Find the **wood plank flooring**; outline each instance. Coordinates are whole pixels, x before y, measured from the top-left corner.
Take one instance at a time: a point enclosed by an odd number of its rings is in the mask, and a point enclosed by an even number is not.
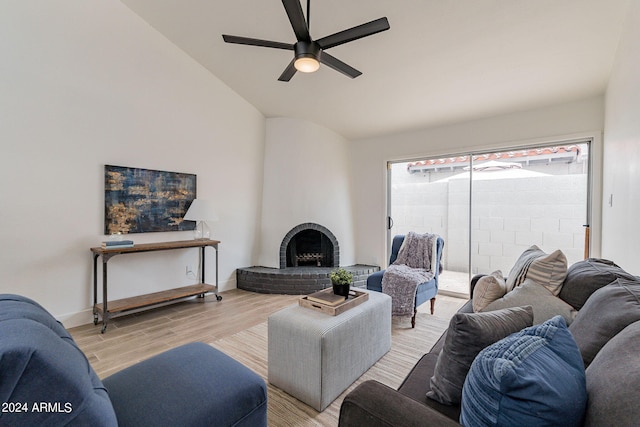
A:
[[[114,318],[110,320],[106,334],[100,334],[102,324],[95,325],[91,324],[69,329],[70,332],[87,357],[100,378],[108,376],[124,368],[162,352],[188,342],[199,341],[209,343],[234,334],[266,321],[269,315],[298,301],[300,295],[281,295],[261,294],[234,289],[220,293],[223,301],[217,301],[214,295],[194,299],[134,314]],[[459,299],[445,296],[438,296],[436,304],[436,313],[441,316],[451,317],[464,301]],[[419,307],[419,312],[428,312],[430,304],[426,303]],[[394,327],[409,327],[403,324],[394,323]]]
[[[249,328],[266,320],[270,314],[297,302],[299,295],[281,295],[259,294],[235,289],[219,293],[224,299],[217,301],[214,294],[134,314],[114,318],[110,320],[105,334],[100,333],[102,323],[95,325],[91,324],[69,329],[69,331],[85,354],[99,377],[103,378],[140,361],[179,345],[195,341],[209,343]]]

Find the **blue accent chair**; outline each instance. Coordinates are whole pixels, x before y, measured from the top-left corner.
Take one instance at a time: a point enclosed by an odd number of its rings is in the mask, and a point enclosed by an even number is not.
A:
[[[440,266],[444,245],[444,240],[438,236],[436,247],[436,261],[432,268],[434,272],[434,278],[427,282],[423,283],[418,286],[416,291],[415,308],[414,314],[411,320],[412,328],[415,328],[415,320],[418,306],[429,300],[431,301],[430,312],[434,314],[434,309],[436,297],[438,290],[438,285]],[[367,279],[366,289],[382,292],[382,279],[385,270],[381,270],[370,275]],[[398,235],[393,238],[391,254],[389,264],[392,264],[397,258],[399,250],[404,240],[405,235]]]

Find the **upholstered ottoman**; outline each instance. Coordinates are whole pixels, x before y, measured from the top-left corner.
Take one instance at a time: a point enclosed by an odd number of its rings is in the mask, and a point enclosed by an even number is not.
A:
[[[369,300],[336,316],[332,316],[312,309],[294,305],[272,314],[268,320],[268,382],[283,390],[317,410],[322,411],[391,348],[391,299],[388,295],[377,292],[369,292]]]
[[[225,426],[267,426],[267,391],[265,382],[259,375],[224,353],[204,343],[195,342],[172,349],[117,372],[103,380],[117,416],[118,426],[199,426],[210,425]]]

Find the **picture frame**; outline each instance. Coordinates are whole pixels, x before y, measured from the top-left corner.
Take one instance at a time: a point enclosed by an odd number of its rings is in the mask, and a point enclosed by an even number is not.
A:
[[[196,196],[197,184],[197,178],[195,174],[110,165],[104,166],[104,231],[105,235],[120,234],[193,230],[196,225],[195,221],[184,221],[183,217]]]

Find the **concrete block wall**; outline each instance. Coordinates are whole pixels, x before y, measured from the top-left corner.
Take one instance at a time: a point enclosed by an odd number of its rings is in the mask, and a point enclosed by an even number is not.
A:
[[[587,192],[586,175],[552,175],[545,176],[511,179],[477,180],[472,184],[474,193],[471,242],[469,242],[469,181],[453,179],[445,182],[419,183],[405,183],[394,186],[392,192],[392,213],[394,221],[393,234],[404,234],[409,231],[437,233],[445,239],[444,266],[446,270],[468,272],[469,243],[471,245],[472,273],[488,273],[500,269],[507,275],[518,256],[534,243],[548,253],[560,248],[567,257],[569,265],[583,258]]]

